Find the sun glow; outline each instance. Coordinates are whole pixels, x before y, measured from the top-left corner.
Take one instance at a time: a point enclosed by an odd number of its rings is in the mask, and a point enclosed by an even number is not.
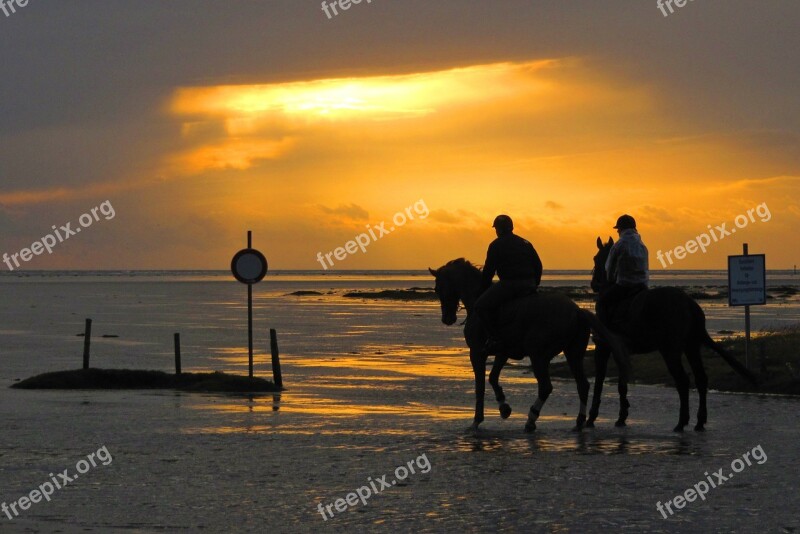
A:
[[[536,61],[525,63],[500,63],[422,73],[354,78],[338,78],[286,83],[251,85],[229,85],[210,87],[182,88],[175,95],[171,108],[172,112],[179,115],[207,115],[227,118],[277,114],[288,116],[301,116],[309,120],[361,118],[384,120],[389,119],[426,116],[449,106],[485,100],[487,92],[496,96],[507,95],[519,90],[519,81],[525,81],[531,90],[541,92],[551,91],[552,85],[536,77],[537,72],[553,65],[555,61]]]

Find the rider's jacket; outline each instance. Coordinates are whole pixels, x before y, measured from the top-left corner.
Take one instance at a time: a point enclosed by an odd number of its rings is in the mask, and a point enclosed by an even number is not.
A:
[[[530,242],[512,233],[508,233],[500,236],[491,243],[488,248],[486,261],[483,268],[483,287],[485,288],[491,285],[493,276],[496,272],[500,280],[520,280],[533,279],[538,287],[542,276],[542,263],[536,251]]]
[[[620,234],[620,238],[612,247],[605,265],[609,281],[623,286],[647,285],[649,281],[649,266],[648,251],[636,229],[625,229]]]

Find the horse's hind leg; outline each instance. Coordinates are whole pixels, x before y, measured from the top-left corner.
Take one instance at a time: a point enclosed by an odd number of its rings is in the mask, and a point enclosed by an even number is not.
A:
[[[695,428],[696,431],[705,431],[704,427],[707,421],[707,409],[706,405],[708,384],[708,378],[705,371],[701,357],[699,346],[687,347],[686,355],[695,377],[695,383],[698,390],[699,398],[699,405],[697,415],[697,422]]]
[[[549,374],[549,358],[545,355],[531,356],[534,373],[538,383],[538,396],[535,402],[530,409],[525,427],[525,432],[533,432],[536,428],[536,422],[543,406],[553,389]]]
[[[626,426],[626,420],[628,416],[630,404],[627,398],[628,386],[626,381],[620,378],[618,381],[618,390],[620,401],[619,417],[614,426],[621,427]]]
[[[684,427],[689,423],[689,401],[688,397],[689,389],[689,379],[683,367],[681,360],[681,352],[677,350],[666,352],[661,352],[669,371],[672,376],[679,394],[680,404],[679,422],[674,429],[675,432],[683,432]]]
[[[507,355],[496,355],[494,359],[493,366],[489,377],[489,381],[494,391],[497,400],[499,404],[499,409],[501,418],[505,419],[509,417],[512,411],[510,405],[506,403],[506,399],[502,388],[499,384],[499,376],[508,359]]]
[[[582,348],[577,346],[565,350],[565,356],[571,371],[575,379],[578,391],[580,402],[580,409],[576,421],[576,425],[574,430],[581,430],[586,422],[586,411],[590,386],[588,380],[585,375],[583,365],[583,359],[586,347],[585,344]]]
[[[595,377],[592,406],[589,412],[589,417],[586,426],[593,427],[595,421],[599,414],[599,407],[601,402],[603,387],[607,369],[608,362],[610,355],[610,351],[606,346],[596,346],[595,353]]]

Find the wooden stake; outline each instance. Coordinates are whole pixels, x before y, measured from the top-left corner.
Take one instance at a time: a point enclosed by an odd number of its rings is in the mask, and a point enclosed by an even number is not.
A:
[[[745,309],[745,367],[749,369],[750,341],[751,333],[751,325],[750,306],[746,304]],[[749,256],[749,248],[747,243],[743,243],[743,256]]]
[[[174,337],[175,364],[175,372],[176,376],[181,374],[181,361],[180,338],[180,334],[175,332]]]
[[[83,369],[89,369],[90,353],[91,328],[92,324],[92,320],[89,318],[87,318],[85,324],[84,344],[83,363]]]
[[[277,387],[282,388],[282,377],[279,358],[279,352],[277,340],[277,334],[275,329],[270,329],[270,345],[272,357],[272,366],[274,382]]]

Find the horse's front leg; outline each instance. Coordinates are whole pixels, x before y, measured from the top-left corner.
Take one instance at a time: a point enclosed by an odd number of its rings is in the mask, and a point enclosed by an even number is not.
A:
[[[499,377],[501,372],[508,360],[508,355],[495,355],[492,369],[490,373],[489,381],[494,391],[497,400],[499,404],[499,409],[501,418],[505,419],[509,417],[512,411],[510,405],[506,403],[506,399],[502,388],[499,384]]]
[[[476,349],[470,348],[470,358],[473,368],[475,383],[475,411],[473,423],[467,430],[474,433],[478,433],[479,425],[484,419],[485,374],[485,369],[487,356],[484,351]]]

